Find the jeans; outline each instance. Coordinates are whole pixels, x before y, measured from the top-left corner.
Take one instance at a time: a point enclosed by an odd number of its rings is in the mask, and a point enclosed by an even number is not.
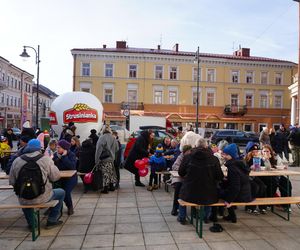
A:
[[[149,186],[152,186],[153,181],[155,186],[156,185],[158,184],[158,175],[155,173],[151,173],[150,176],[149,182]]]
[[[182,182],[178,182],[174,183],[174,188],[175,188],[174,192],[173,205],[173,210],[176,211],[177,211],[177,210],[179,207],[178,198],[179,200],[179,195],[182,184]]]
[[[179,205],[179,212],[178,217],[180,220],[184,220],[186,219],[187,211],[185,206],[183,206]],[[204,206],[204,218],[208,218],[210,216],[211,212],[211,207],[207,206]],[[193,207],[192,209],[194,209]]]
[[[57,206],[50,208],[50,212],[48,217],[48,221],[51,222],[57,222],[58,220],[61,216],[62,211],[63,201],[65,197],[65,192],[63,189],[59,188],[55,189],[53,189],[53,194],[49,201],[54,200],[58,200]],[[31,213],[33,209],[31,208],[22,209],[22,210],[25,216],[27,222],[31,227],[32,220],[31,215],[32,217],[32,213]]]

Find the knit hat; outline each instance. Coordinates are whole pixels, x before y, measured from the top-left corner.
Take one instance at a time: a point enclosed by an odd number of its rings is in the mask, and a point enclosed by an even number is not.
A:
[[[27,147],[27,148],[33,150],[37,150],[35,151],[41,150],[41,144],[39,140],[37,139],[32,139],[28,142]]]
[[[3,142],[7,141],[7,138],[4,136],[0,136],[0,141]]]
[[[247,154],[252,151],[254,150],[258,150],[260,149],[258,144],[252,141],[251,141],[247,143],[245,150]]]
[[[91,129],[90,132],[92,134],[96,134],[98,132],[94,129]]]
[[[67,141],[63,139],[61,140],[59,140],[57,145],[59,146],[65,150],[69,150],[71,146],[71,144]]]
[[[28,143],[32,138],[30,136],[26,135],[22,135],[20,138],[20,140],[26,143]]]
[[[164,151],[162,144],[158,144],[155,151],[157,153],[163,153]]]
[[[25,128],[31,128],[30,123],[31,122],[27,121],[23,123],[22,127]]]
[[[226,146],[223,150],[223,154],[224,153],[231,156],[233,159],[237,159],[239,158],[238,153],[237,147],[236,144],[232,143],[234,144],[230,144]]]

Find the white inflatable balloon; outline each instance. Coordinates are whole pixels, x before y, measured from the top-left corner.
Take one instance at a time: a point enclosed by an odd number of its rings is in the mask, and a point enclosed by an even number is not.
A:
[[[61,95],[54,100],[51,106],[50,119],[50,123],[56,134],[60,135],[63,129],[62,126],[70,122],[74,122],[75,126],[77,127],[76,131],[76,135],[80,135],[80,140],[82,141],[86,139],[90,134],[90,130],[93,129],[97,130],[98,133],[102,127],[102,123],[103,107],[101,103],[98,98],[93,95],[89,93],[83,92],[69,92]]]

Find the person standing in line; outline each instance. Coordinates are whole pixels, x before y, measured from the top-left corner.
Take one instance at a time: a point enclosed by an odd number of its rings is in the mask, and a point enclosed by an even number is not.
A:
[[[104,128],[103,133],[99,138],[97,142],[95,157],[95,161],[96,165],[100,165],[99,166],[102,171],[103,177],[103,183],[104,189],[100,192],[104,193],[108,193],[108,191],[115,191],[115,187],[114,186],[117,182],[116,171],[115,173],[114,163],[116,152],[118,151],[119,147],[116,138],[112,135],[112,131],[108,125],[107,124]]]
[[[259,139],[259,140],[261,147],[266,144],[271,145],[270,139],[269,132],[267,127],[264,127],[260,134]]]
[[[112,134],[116,139],[118,144],[118,148],[119,148],[117,152],[116,153],[115,159],[114,162],[115,171],[116,171],[117,182],[115,186],[115,188],[119,189],[120,178],[120,174],[121,158],[122,150],[120,141],[119,140],[118,133],[117,131],[113,131]]]
[[[57,150],[54,154],[53,160],[55,165],[57,166],[59,170],[76,170],[76,158],[75,154],[70,151],[71,144],[65,140],[60,140],[57,144]],[[65,190],[65,197],[64,201],[68,209],[68,215],[70,215],[74,214],[74,211],[72,198],[71,194],[74,187],[76,186],[77,182],[77,174],[76,174],[69,178],[67,178],[61,179],[58,184],[59,185]]]
[[[99,138],[97,134],[97,131],[95,129],[91,129],[90,132],[91,134],[89,136],[90,140],[91,138],[94,145],[95,147],[97,144],[97,142]]]

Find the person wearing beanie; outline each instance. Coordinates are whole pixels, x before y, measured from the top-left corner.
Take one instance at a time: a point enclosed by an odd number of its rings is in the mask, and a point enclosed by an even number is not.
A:
[[[158,144],[155,151],[155,154],[151,156],[149,160],[150,168],[151,172],[150,170],[149,186],[147,188],[148,191],[152,191],[156,189],[158,189],[158,175],[155,173],[161,171],[166,170],[167,166],[167,164],[165,159],[163,156],[164,149],[162,144]]]
[[[31,138],[29,139],[35,139],[36,137],[36,135],[34,129],[30,126],[30,122],[28,121],[26,121],[23,125],[22,127],[21,136],[27,136]]]
[[[239,156],[238,155],[237,145],[233,143],[226,146],[223,150],[223,156],[225,160],[225,165],[228,169],[227,176],[227,181],[224,181],[223,187],[225,188],[221,190],[221,198],[223,199],[228,210],[229,215],[224,217],[224,219],[233,222],[231,223],[236,223],[237,221],[236,215],[234,209],[230,204],[232,202],[249,202],[253,200],[251,193],[251,188],[249,178],[249,170],[246,166],[243,161],[238,160]]]
[[[46,228],[49,229],[55,226],[61,225],[63,222],[58,219],[61,217],[61,211],[65,194],[64,190],[60,188],[53,189],[52,183],[60,179],[60,174],[58,168],[54,164],[52,160],[48,157],[44,156],[40,153],[41,147],[39,140],[33,139],[28,142],[27,146],[23,150],[21,156],[16,158],[13,162],[11,168],[9,176],[9,184],[14,186],[17,182],[20,171],[26,163],[24,156],[28,158],[36,158],[35,160],[37,164],[40,168],[45,186],[45,191],[37,197],[33,199],[27,199],[19,197],[19,201],[21,205],[43,204],[51,200],[59,200],[56,206],[49,209],[50,212],[47,219]],[[28,224],[28,228],[32,229],[31,209],[22,209]]]
[[[58,168],[60,170],[76,170],[76,157],[74,153],[70,151],[71,144],[67,141],[63,139],[58,141],[57,146],[57,151],[54,153],[53,160],[55,164]],[[77,173],[70,178],[65,178],[58,181],[60,182],[56,184],[60,185],[64,189],[66,194],[65,197],[64,201],[68,209],[68,215],[70,215],[74,214],[74,211],[72,198],[71,194],[74,187],[76,186],[77,182]]]
[[[89,138],[91,138],[94,145],[95,147],[97,144],[97,142],[99,138],[97,134],[97,131],[95,129],[91,129],[93,130],[90,130],[91,135],[90,133]]]

